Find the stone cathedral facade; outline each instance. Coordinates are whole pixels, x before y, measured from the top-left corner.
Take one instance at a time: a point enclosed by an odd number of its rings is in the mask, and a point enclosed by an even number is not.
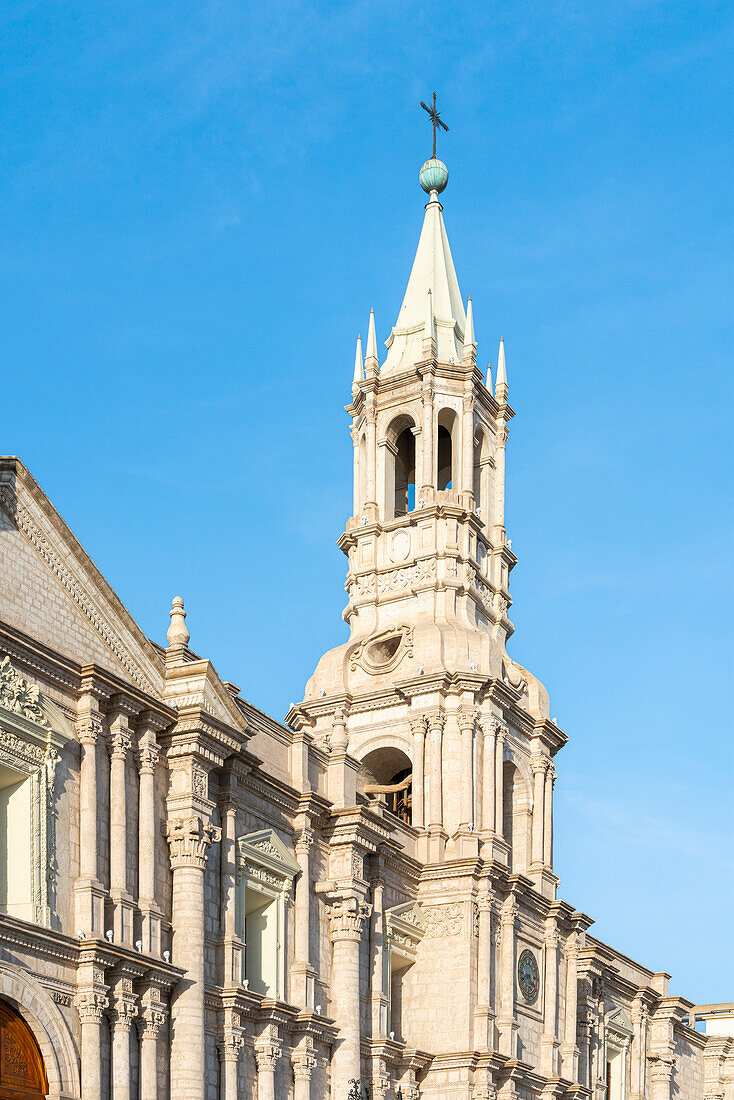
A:
[[[0,458],[0,1100],[507,1100],[733,1100],[734,1038],[703,1035],[693,1027],[694,1005],[669,991],[669,975],[648,970],[591,935],[592,918],[560,896],[553,861],[553,793],[565,733],[550,719],[547,689],[509,654],[512,552],[505,526],[505,451],[511,417],[503,346],[493,379],[478,370],[471,301],[464,307],[438,200],[449,173],[434,159],[420,173],[429,201],[405,297],[381,359],[371,316],[365,354],[358,344],[349,407],[354,467],[353,508],[339,543],[347,559],[347,641],[323,657],[284,724],[259,712],[191,646],[182,599],[174,598],[165,646],[146,637],[18,458]]]

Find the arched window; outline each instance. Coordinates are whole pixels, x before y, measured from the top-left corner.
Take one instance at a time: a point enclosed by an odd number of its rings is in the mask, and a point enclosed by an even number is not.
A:
[[[457,421],[456,414],[451,409],[444,409],[439,414],[438,423],[436,453],[437,457],[437,479],[436,486],[439,491],[449,490],[453,488],[456,480],[455,475],[456,448],[454,446],[455,425]]]
[[[369,798],[375,798],[385,804],[387,809],[406,823],[411,824],[412,808],[412,765],[407,755],[397,748],[386,747],[369,752],[363,760],[360,769],[358,783],[362,791]]]
[[[415,437],[411,428],[407,427],[400,434],[396,442],[394,512],[395,517],[405,515],[415,507]]]

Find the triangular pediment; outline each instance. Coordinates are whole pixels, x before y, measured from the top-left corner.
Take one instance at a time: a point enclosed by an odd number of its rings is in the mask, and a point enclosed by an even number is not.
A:
[[[96,664],[154,697],[160,697],[162,689],[163,657],[150,642],[31,475],[16,457],[0,457],[0,604],[3,619],[10,625],[80,664]]]
[[[298,873],[300,869],[292,851],[288,847],[272,829],[266,829],[247,834],[238,838],[237,843],[240,854],[277,870],[284,870],[291,875]]]

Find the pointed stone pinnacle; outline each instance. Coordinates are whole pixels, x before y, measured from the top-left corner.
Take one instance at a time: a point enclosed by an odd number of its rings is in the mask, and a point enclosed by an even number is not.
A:
[[[506,398],[508,391],[506,368],[504,342],[501,337],[499,349],[495,390],[495,396]]]
[[[370,328],[368,332],[368,346],[366,346],[366,355],[364,356],[365,362],[366,373],[373,372],[376,374],[380,361],[377,357],[377,339],[374,330],[374,309],[370,309]]]
[[[466,314],[466,326],[463,349],[463,357],[465,361],[474,361],[476,356],[476,343],[474,330],[472,300],[470,295],[468,298]]]
[[[355,385],[359,385],[364,380],[364,369],[362,352],[361,335],[358,335],[357,340],[355,358],[354,375],[353,380]]]

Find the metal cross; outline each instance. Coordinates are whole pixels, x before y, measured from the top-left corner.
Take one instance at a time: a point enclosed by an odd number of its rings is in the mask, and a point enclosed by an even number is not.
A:
[[[448,132],[449,128],[441,119],[436,107],[436,94],[434,90],[432,97],[432,105],[428,106],[422,100],[419,105],[428,113],[431,119],[433,128],[433,148],[432,157],[436,160],[436,137],[437,127],[441,127],[444,131]]]

